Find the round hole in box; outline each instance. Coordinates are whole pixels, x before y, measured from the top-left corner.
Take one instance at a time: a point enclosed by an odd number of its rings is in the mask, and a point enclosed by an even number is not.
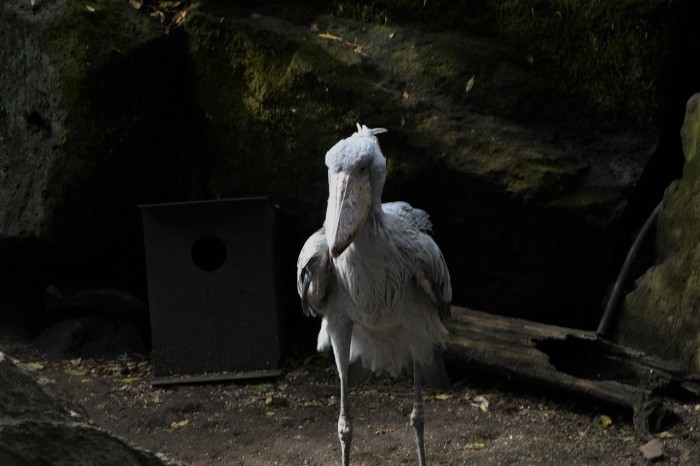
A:
[[[204,235],[197,239],[192,246],[191,251],[191,257],[194,264],[201,269],[207,271],[213,271],[218,269],[222,266],[226,259],[227,253],[226,247],[222,240],[212,235]]]

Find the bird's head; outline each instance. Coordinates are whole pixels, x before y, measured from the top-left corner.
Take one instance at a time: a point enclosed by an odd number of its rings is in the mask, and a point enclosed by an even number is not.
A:
[[[381,194],[386,174],[386,161],[381,151],[375,135],[387,131],[382,128],[371,129],[358,125],[358,131],[351,136],[338,142],[326,154],[325,161],[328,168],[329,188],[329,196],[325,224],[326,238],[331,255],[336,259],[352,243],[356,236],[362,229],[368,216],[373,208],[381,210]]]

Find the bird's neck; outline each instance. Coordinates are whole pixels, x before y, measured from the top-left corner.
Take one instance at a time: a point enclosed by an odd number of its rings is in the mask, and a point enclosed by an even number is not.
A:
[[[371,177],[372,194],[371,199],[371,205],[369,213],[362,230],[359,234],[365,237],[376,237],[382,227],[384,214],[382,207],[382,194],[385,181],[385,174],[384,169],[378,171],[374,171]]]
[[[384,213],[381,204],[381,199],[377,202],[374,202],[371,208],[366,221],[359,236],[366,238],[376,237],[383,225],[384,221]]]

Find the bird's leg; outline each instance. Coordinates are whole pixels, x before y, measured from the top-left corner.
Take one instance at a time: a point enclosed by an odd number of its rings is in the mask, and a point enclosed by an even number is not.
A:
[[[417,452],[420,466],[426,466],[424,442],[424,407],[422,398],[421,383],[421,368],[419,363],[414,360],[414,385],[415,389],[414,396],[414,405],[410,420],[411,424],[414,429],[416,438]]]
[[[352,333],[352,323],[349,322],[336,330],[338,331],[331,332],[331,340],[340,380],[340,413],[338,421],[338,434],[341,445],[342,455],[342,466],[349,466],[350,462],[350,450],[352,438],[352,422],[349,410],[348,396],[349,396],[348,374],[350,351],[350,345]]]

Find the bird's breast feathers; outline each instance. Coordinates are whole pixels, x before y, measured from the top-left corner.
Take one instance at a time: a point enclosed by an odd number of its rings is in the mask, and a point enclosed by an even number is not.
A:
[[[415,259],[411,253],[397,248],[396,243],[384,244],[380,247],[373,247],[368,250],[364,248],[360,241],[356,241],[339,257],[335,261],[335,267],[339,284],[345,289],[351,298],[362,320],[375,321],[380,319],[400,310],[406,295],[406,288],[415,272]]]

